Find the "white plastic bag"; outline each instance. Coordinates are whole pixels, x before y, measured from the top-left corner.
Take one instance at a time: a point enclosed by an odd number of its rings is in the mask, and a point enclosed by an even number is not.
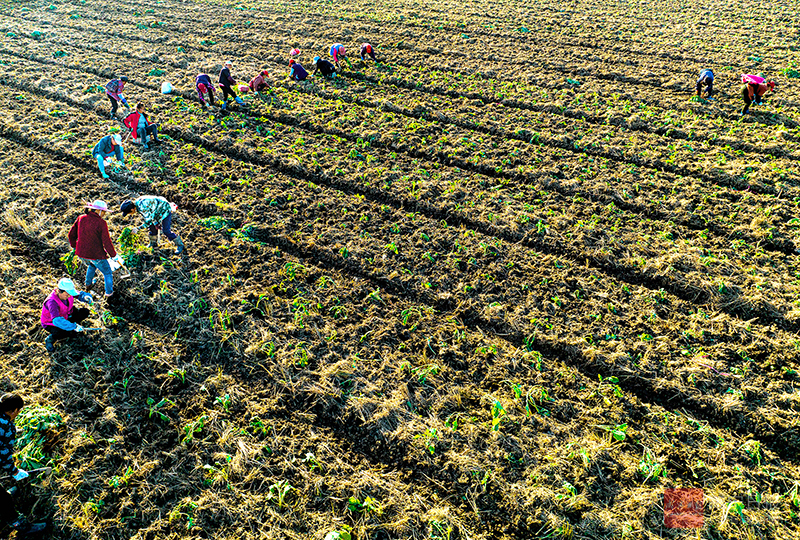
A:
[[[173,91],[173,87],[170,82],[164,81],[161,86],[161,93],[165,94],[169,94]]]

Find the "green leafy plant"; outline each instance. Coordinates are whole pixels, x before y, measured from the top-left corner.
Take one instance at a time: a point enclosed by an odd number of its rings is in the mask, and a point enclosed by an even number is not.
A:
[[[376,515],[381,515],[382,509],[378,501],[368,495],[362,502],[358,497],[352,496],[348,500],[348,511],[355,513],[373,513]]]
[[[415,435],[413,439],[421,439],[425,447],[432,456],[435,452],[436,448],[436,443],[439,438],[438,431],[434,428],[428,428],[424,433]]]
[[[47,433],[52,430],[56,430],[65,424],[63,418],[54,408],[41,406],[25,406],[15,420],[18,432],[15,444],[17,451],[16,456],[19,466],[24,469],[33,469],[53,465],[53,458],[45,452],[45,444],[47,440]]]
[[[148,418],[151,418],[156,415],[161,421],[169,421],[171,418],[162,412],[162,409],[168,409],[174,407],[175,403],[167,398],[163,398],[157,402],[152,398],[148,397],[146,401],[147,404]]]
[[[352,540],[352,536],[351,534],[352,528],[347,525],[343,525],[341,529],[334,531],[329,532],[325,537],[324,540]]]
[[[290,494],[295,488],[289,484],[287,480],[279,480],[279,481],[270,485],[267,499],[275,503],[280,508],[287,506],[287,499]]]
[[[208,419],[208,415],[203,415],[184,426],[184,436],[181,442],[183,444],[187,444],[193,442],[195,434],[201,433],[205,427],[205,423]]]
[[[598,425],[599,428],[611,434],[614,439],[618,441],[623,441],[626,439],[628,426],[627,424],[620,424],[616,425]]]
[[[79,265],[79,260],[76,256],[74,248],[69,253],[65,254],[60,257],[61,262],[64,263],[66,270],[69,275],[75,275],[78,269]]]

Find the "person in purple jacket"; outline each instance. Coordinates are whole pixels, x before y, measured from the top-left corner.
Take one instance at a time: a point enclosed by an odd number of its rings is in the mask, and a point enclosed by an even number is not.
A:
[[[127,76],[123,76],[118,79],[113,79],[108,82],[105,87],[106,93],[111,103],[110,119],[115,118],[120,100],[126,108],[130,109],[126,99],[122,93],[125,84],[128,80]]]
[[[89,293],[77,291],[72,280],[68,278],[62,278],[56,287],[43,304],[40,321],[43,328],[50,334],[45,341],[46,350],[51,353],[55,350],[54,345],[56,341],[73,337],[85,330],[79,323],[86,319],[90,313],[89,309],[83,308],[74,309],[74,300],[92,305],[93,301],[92,297]]]
[[[294,60],[290,60],[289,64],[290,68],[289,76],[292,80],[297,81],[302,81],[307,80],[308,74],[304,67],[298,62]]]
[[[204,73],[202,73],[197,75],[196,80],[196,87],[200,101],[205,107],[206,102],[204,94],[208,94],[210,105],[214,106],[215,103],[214,98],[214,93],[213,84],[210,76]]]
[[[227,99],[229,95],[234,98],[235,102],[240,105],[245,105],[244,101],[236,95],[235,89],[236,82],[232,77],[230,71],[233,63],[229,60],[225,62],[223,69],[220,71],[219,82],[223,94],[221,109],[225,110],[227,107]]]

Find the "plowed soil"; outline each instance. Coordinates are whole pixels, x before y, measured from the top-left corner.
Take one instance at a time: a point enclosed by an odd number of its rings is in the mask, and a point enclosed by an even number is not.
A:
[[[53,519],[53,539],[321,539],[348,530],[354,539],[690,538],[799,539],[800,229],[800,93],[797,89],[798,18],[794,4],[539,2],[272,2],[79,0],[5,3],[0,10],[0,202],[0,273],[4,295],[0,391],[20,391],[31,403],[53,407],[66,421],[47,438],[54,474],[22,492],[19,505],[33,517]],[[143,194],[161,195],[178,204],[174,225],[188,247],[184,258],[144,247],[114,301],[95,304],[89,325],[103,328],[46,353],[38,320],[42,301],[66,270],[67,232],[86,202],[100,197],[112,205]],[[122,74],[131,79],[124,91],[131,105],[143,101],[160,127],[163,143],[147,151],[126,141],[126,165],[102,180],[90,155],[96,140],[123,125],[108,118],[109,103],[99,86]],[[241,83],[267,68],[272,90],[225,111],[202,108],[193,86],[198,71],[216,77],[226,58]],[[298,47],[306,68],[334,42],[345,43],[353,61],[336,80],[287,81],[288,49]],[[693,531],[665,527],[664,490],[681,487],[704,489],[703,527]],[[739,76],[760,71],[779,84],[752,113],[740,119]],[[715,101],[691,101],[698,71],[708,67],[716,72]],[[356,60],[362,41],[375,44],[380,64]],[[110,215],[112,238],[132,222]],[[175,85],[171,96],[159,93],[163,80]]]

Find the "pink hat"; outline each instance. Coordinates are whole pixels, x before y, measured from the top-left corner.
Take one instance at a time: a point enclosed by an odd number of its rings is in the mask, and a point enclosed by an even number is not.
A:
[[[101,211],[110,212],[109,208],[105,202],[101,200],[96,200],[91,203],[86,203],[85,208]]]
[[[292,56],[296,56],[300,54],[300,50],[296,48],[294,48],[290,50],[289,54]]]

